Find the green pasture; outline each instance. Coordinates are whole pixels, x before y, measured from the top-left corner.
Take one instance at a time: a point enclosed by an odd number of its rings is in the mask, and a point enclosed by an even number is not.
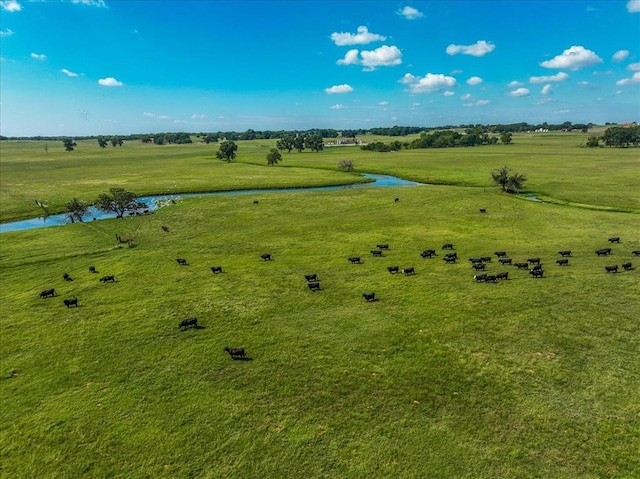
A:
[[[489,188],[437,186],[219,196],[185,200],[147,216],[1,234],[0,256],[0,400],[0,468],[6,478],[144,477],[359,478],[485,478],[508,477],[565,478],[636,477],[640,469],[639,268],[608,275],[603,266],[637,261],[631,252],[640,248],[638,215],[524,201]],[[489,255],[504,249],[515,262],[539,255],[545,267],[545,278],[533,279],[528,272],[490,262],[489,273],[508,271],[511,279],[494,284],[475,283],[467,257]],[[445,265],[441,244],[453,242],[461,261]],[[245,347],[251,361],[231,361],[223,347]],[[309,292],[303,274],[317,273],[323,290]],[[416,267],[416,276],[390,275],[386,267]],[[179,331],[179,320],[195,316],[202,328]],[[557,266],[558,250],[573,250],[568,267]],[[370,254],[378,243],[390,244],[382,259]],[[37,293],[52,286],[59,292],[55,298],[40,299]],[[430,247],[438,251],[437,258],[423,260],[418,253]],[[132,249],[115,241],[115,234],[135,240]],[[67,309],[61,300],[77,296],[80,307]],[[596,258],[595,249],[612,246],[612,256]],[[373,290],[379,300],[368,304],[360,295]],[[104,285],[98,277],[112,273],[118,281]],[[209,267],[221,264],[225,273],[213,276]],[[348,256],[362,256],[363,265],[349,264]],[[621,244],[608,244],[609,236],[620,236]],[[262,253],[272,253],[274,261],[262,261]],[[178,266],[179,256],[188,260],[189,266]],[[75,281],[62,281],[66,271]]]

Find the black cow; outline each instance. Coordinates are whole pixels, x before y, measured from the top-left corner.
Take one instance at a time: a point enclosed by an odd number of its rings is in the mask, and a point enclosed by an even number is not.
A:
[[[305,275],[305,279],[309,282],[313,282],[318,281],[318,279],[317,274],[308,274],[310,275]]]
[[[95,267],[96,266],[89,266],[89,272],[93,273],[97,273],[97,271]]]
[[[496,279],[501,280],[508,280],[508,272],[501,272],[496,275]]]
[[[63,302],[67,308],[72,307],[70,306],[78,307],[78,299],[76,298],[72,298],[74,299],[64,299]]]
[[[106,283],[107,282],[115,282],[115,276],[113,275],[108,275],[100,278],[100,282]]]
[[[611,273],[617,273],[618,271],[618,265],[613,265],[615,266],[605,266],[605,268],[606,272]]]
[[[394,202],[399,202],[400,200],[397,196],[394,200]]]
[[[218,274],[223,272],[222,267],[223,266],[215,266],[211,267],[212,274]]]
[[[231,359],[235,360],[242,359],[246,359],[245,350],[244,348],[231,348],[227,346],[227,347],[224,348],[224,351],[228,352],[231,358]]]
[[[447,244],[443,244],[442,247],[443,250],[447,249],[448,250],[452,250],[454,249],[454,245],[450,243],[445,243]]]
[[[596,255],[601,256],[603,256],[610,255],[612,250],[611,248],[603,248],[595,251]]]
[[[510,258],[501,258],[500,257],[499,262],[504,265],[508,264],[512,264],[512,259]]]
[[[443,258],[443,259],[446,263],[451,264],[456,262],[457,258],[456,256],[448,256],[448,255]]]
[[[183,266],[188,265],[187,260],[183,258],[177,258],[176,260],[179,265]]]
[[[535,278],[539,278],[543,277],[544,271],[542,268],[534,268],[530,270],[530,274]]]
[[[474,263],[473,265],[472,263],[472,268],[477,271],[485,271],[486,269],[486,265],[483,263]]]
[[[504,251],[497,251],[493,253],[497,256],[497,257],[502,258],[507,256],[507,253]]]
[[[474,264],[483,263],[482,259],[478,257],[471,257],[473,258],[469,258],[469,261]]]
[[[526,260],[530,263],[535,264],[540,264],[540,258],[538,257],[536,258],[529,258]]]
[[[197,326],[197,319],[196,317],[192,317],[181,321],[179,324],[179,329],[184,331],[185,330],[189,328],[196,328]]]
[[[498,279],[496,275],[487,275],[485,279],[485,282],[491,282],[496,283]]]
[[[628,271],[633,269],[632,264],[631,262],[626,262],[628,263],[623,263],[622,266],[625,271]]]
[[[380,250],[387,250],[389,249],[389,245],[387,244],[378,244],[376,247]]]
[[[620,243],[620,238],[618,237],[612,237],[607,240],[611,243]]]
[[[397,266],[391,266],[387,267],[388,271],[392,274],[395,274],[399,272],[399,267]]]
[[[63,275],[63,279],[66,281],[73,281],[73,280],[68,273],[64,273]]]
[[[640,256],[640,250],[635,250],[631,252],[633,253],[632,254],[635,256]]]
[[[169,232],[169,228],[167,226],[163,225],[161,227],[163,231],[168,232]]]
[[[518,269],[528,269],[529,267],[529,263],[527,262],[518,262],[514,264]]]
[[[533,270],[542,270],[543,268],[542,264],[540,263],[535,265],[534,265],[532,269]]]
[[[486,209],[480,209],[480,211],[479,209],[480,213],[486,213]]]
[[[561,266],[564,266],[569,265],[569,260],[565,258],[566,259],[560,259],[556,260],[556,263]]]
[[[424,258],[431,258],[435,256],[436,256],[436,254],[435,250],[434,250],[428,249],[430,250],[425,250],[419,255]]]
[[[415,269],[414,267],[408,267],[410,268],[405,268],[401,271],[406,275],[412,275],[416,274]]]
[[[480,274],[478,275],[474,275],[474,277],[473,277],[476,282],[482,282],[486,281],[487,275],[488,274]]]
[[[370,292],[372,293],[363,293],[363,298],[368,302],[376,301],[375,300],[375,292]]]
[[[261,258],[266,261],[271,261],[273,259],[271,254],[263,254],[262,253]]]
[[[255,200],[254,199],[253,204],[259,204],[259,200]]]
[[[308,283],[308,288],[312,291],[318,291],[321,289],[320,284],[319,282],[312,282]]]
[[[361,264],[361,258],[359,257],[349,257],[348,260],[353,264]]]
[[[490,256],[485,256],[480,258],[483,262],[488,263],[486,262],[490,262],[492,261],[492,257]]]
[[[39,294],[40,298],[54,297],[55,295],[55,291],[54,287],[49,289],[44,290]]]
[[[380,250],[370,250],[371,254],[375,257],[381,257],[382,255],[382,251]]]
[[[572,256],[572,252],[569,250],[562,250],[564,251],[559,251],[558,254],[564,257]]]

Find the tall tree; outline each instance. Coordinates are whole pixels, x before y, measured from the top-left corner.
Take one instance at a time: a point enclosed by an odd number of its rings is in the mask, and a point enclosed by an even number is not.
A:
[[[505,132],[500,135],[500,140],[501,140],[503,144],[511,144],[512,142],[512,134],[509,132]]]
[[[66,138],[64,139],[63,140],[63,147],[64,145],[66,151],[74,151],[74,147],[77,146],[73,139]]]
[[[282,160],[282,156],[280,152],[277,148],[271,148],[270,152],[268,153],[266,158],[267,160],[267,164],[271,166],[275,165],[280,161]]]
[[[222,160],[226,160],[228,163],[232,160],[236,158],[236,153],[238,148],[234,141],[223,141],[220,145],[217,154],[216,152],[216,157]]]
[[[323,150],[324,146],[323,137],[318,134],[308,136],[305,140],[305,146],[312,150],[318,152]]]
[[[73,199],[68,202],[67,201],[65,213],[71,222],[73,223],[76,221],[83,222],[83,217],[88,214],[89,203],[74,197]]]
[[[127,211],[134,211],[140,206],[136,201],[137,196],[133,193],[125,190],[122,188],[110,188],[110,194],[106,193],[101,194],[95,202],[95,206],[102,211],[115,213],[117,218],[122,218]]]
[[[302,135],[297,135],[293,140],[293,146],[299,153],[303,151],[305,147],[305,137]]]
[[[293,137],[289,136],[284,136],[286,137],[281,138],[277,141],[276,145],[279,150],[287,150],[288,153],[292,153],[291,152],[294,146],[294,141]]]
[[[100,136],[97,139],[100,148],[104,148],[107,146],[108,142],[104,137]]]

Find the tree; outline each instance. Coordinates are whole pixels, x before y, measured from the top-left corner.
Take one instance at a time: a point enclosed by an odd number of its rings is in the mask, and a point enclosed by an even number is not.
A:
[[[66,151],[74,151],[74,147],[78,145],[72,140],[74,139],[65,138],[67,139],[63,139],[63,147],[64,145]]]
[[[228,163],[236,157],[236,152],[238,148],[236,144],[232,141],[223,141],[220,145],[217,154],[216,152],[216,157],[222,160],[226,160]]]
[[[343,160],[342,159],[338,165],[339,169],[344,170],[342,171],[350,172],[354,171],[354,167],[353,160],[347,159]]]
[[[311,135],[305,139],[305,146],[316,152],[322,151],[324,147],[323,137],[315,133],[315,135]]]
[[[278,162],[282,160],[282,156],[280,152],[277,148],[271,148],[270,152],[267,155],[267,161],[268,165],[272,166],[277,164]]]
[[[501,187],[502,191],[510,193],[518,193],[523,189],[524,183],[527,179],[525,174],[521,174],[516,172],[511,172],[507,166],[504,166],[490,173],[494,182]]]
[[[133,193],[127,191],[122,188],[110,188],[110,194],[104,193],[99,196],[95,203],[95,206],[102,211],[115,213],[117,218],[122,218],[127,211],[134,211],[140,206],[136,201],[137,196]]]
[[[123,141],[120,137],[116,136],[115,136],[111,138],[111,143],[113,147],[118,146],[122,146],[123,142]]]
[[[104,148],[107,146],[108,142],[104,137],[100,136],[97,139],[100,148]]]
[[[590,136],[587,141],[586,146],[590,148],[595,148],[599,147],[599,138],[596,136]]]
[[[84,201],[74,197],[74,198],[67,203],[65,212],[70,221],[73,223],[76,221],[83,222],[83,217],[88,214],[89,204]]]
[[[512,142],[512,134],[509,132],[505,132],[500,135],[500,140],[501,140],[503,144],[511,144]]]
[[[304,136],[300,135],[297,135],[293,140],[293,146],[299,153],[303,151],[305,147],[305,140]]]
[[[290,136],[285,136],[277,141],[276,145],[279,150],[287,150],[288,153],[290,153],[294,146],[294,138]]]

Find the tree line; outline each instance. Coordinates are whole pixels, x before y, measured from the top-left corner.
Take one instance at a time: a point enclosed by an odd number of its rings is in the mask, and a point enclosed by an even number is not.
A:
[[[601,140],[604,146],[612,147],[625,148],[632,146],[636,147],[640,145],[640,125],[636,125],[632,126],[626,127],[615,126],[607,128],[601,136],[591,135],[587,141],[586,146],[592,148],[599,147]]]

